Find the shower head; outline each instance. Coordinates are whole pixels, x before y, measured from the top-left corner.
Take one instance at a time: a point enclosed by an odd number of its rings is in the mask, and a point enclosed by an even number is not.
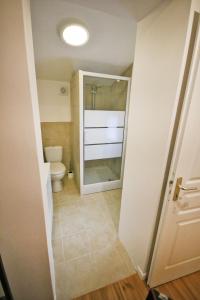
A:
[[[96,85],[92,85],[91,88],[91,94],[96,94],[97,92],[98,87]]]

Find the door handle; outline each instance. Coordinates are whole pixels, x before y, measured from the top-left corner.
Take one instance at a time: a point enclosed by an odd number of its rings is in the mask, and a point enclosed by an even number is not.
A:
[[[187,191],[198,191],[200,190],[196,187],[187,187],[189,188],[182,186],[182,182],[183,178],[182,177],[178,177],[180,178],[177,178],[175,190],[174,189],[173,201],[177,201],[179,197],[180,190]]]
[[[177,178],[175,190],[174,189],[173,201],[177,201],[179,196],[180,188],[180,187],[182,183],[182,177],[178,177],[180,178]]]
[[[179,185],[179,189],[183,190],[184,191],[194,191],[199,189],[196,187],[190,187],[188,188],[181,185]]]

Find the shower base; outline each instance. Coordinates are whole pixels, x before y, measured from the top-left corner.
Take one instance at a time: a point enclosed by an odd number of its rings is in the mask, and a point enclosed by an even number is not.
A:
[[[119,176],[118,176],[107,166],[98,166],[93,167],[86,167],[85,170],[84,179],[85,177],[84,184],[91,184],[103,182],[107,182],[112,181],[119,180]]]

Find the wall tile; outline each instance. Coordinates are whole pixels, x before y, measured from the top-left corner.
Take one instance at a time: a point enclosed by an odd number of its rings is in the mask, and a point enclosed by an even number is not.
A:
[[[71,158],[71,122],[41,122],[41,126],[42,136],[43,147],[48,146],[55,146],[59,145],[63,146],[63,161],[68,171]]]

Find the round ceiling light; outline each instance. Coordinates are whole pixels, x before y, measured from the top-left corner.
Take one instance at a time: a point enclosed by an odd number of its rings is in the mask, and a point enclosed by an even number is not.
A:
[[[61,35],[65,43],[66,43],[72,46],[81,46],[87,43],[87,42],[89,38],[89,33],[85,26],[84,26],[80,24],[67,24],[62,30]]]

